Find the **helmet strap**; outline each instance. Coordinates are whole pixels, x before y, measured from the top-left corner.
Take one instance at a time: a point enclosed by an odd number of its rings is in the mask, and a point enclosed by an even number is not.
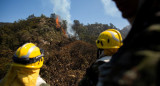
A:
[[[105,57],[104,50],[105,49],[102,49],[98,48],[97,53],[97,59],[102,58],[104,55]]]

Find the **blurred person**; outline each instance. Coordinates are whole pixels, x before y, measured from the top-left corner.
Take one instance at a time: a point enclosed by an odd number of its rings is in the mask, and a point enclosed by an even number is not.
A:
[[[17,49],[17,50],[13,56],[13,62],[9,70],[5,76],[0,82],[0,86],[49,86],[39,75],[40,69],[43,65],[44,57],[44,50],[39,48],[34,44],[32,43],[27,43],[25,44]]]
[[[126,38],[123,42],[123,46],[119,49],[117,53],[113,55],[111,61],[107,64],[103,64],[99,69],[100,73],[99,80],[97,86],[160,86],[159,78],[160,66],[160,41],[156,38],[160,37],[160,0],[113,0],[116,4],[119,10],[122,12],[122,16],[125,18],[130,22],[132,26],[131,30]]]
[[[97,54],[97,59],[88,69],[87,67],[86,73],[82,79],[79,83],[79,86],[96,86],[97,82],[98,82],[98,78],[99,72],[98,70],[99,66],[105,63],[108,63],[110,60],[112,55],[117,52],[117,51],[120,47],[122,44],[122,39],[121,35],[119,31],[114,29],[108,29],[106,30],[101,33],[100,34],[97,40],[96,41],[97,49],[98,47]]]

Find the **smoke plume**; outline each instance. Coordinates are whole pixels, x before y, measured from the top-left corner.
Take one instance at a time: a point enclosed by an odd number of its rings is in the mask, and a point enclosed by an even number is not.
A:
[[[49,0],[52,2],[53,6],[53,12],[59,15],[62,19],[67,20],[67,33],[70,35],[74,35],[75,32],[72,30],[72,24],[70,12],[70,7],[71,1],[69,0]]]

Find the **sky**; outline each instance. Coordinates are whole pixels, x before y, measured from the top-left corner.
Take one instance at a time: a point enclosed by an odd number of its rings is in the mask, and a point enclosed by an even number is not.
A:
[[[127,20],[121,17],[121,14],[116,7],[114,2],[110,0],[0,0],[0,22],[12,22],[17,21],[20,19],[26,19],[29,15],[34,14],[35,16],[39,16],[42,14],[43,14],[49,18],[51,13],[55,13],[61,16],[63,20],[64,19],[68,21],[68,22],[72,24],[74,20],[78,20],[85,25],[90,24],[98,23],[107,24],[111,23],[115,25],[117,28],[121,29],[129,24]]]

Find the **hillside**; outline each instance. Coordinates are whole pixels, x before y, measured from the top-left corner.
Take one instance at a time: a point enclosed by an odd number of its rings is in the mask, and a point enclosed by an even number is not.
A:
[[[66,33],[66,24],[64,20],[63,19],[60,23],[60,27],[64,29],[57,28],[56,24],[56,20],[53,16],[49,18],[43,15],[41,17],[37,17],[31,16],[26,20],[20,20],[13,23],[0,24],[0,64],[0,78],[3,78],[6,73],[12,62],[12,57],[17,48],[23,44],[27,42],[31,42],[36,44],[39,47],[44,49],[45,51],[45,61],[43,66],[41,69],[40,74],[45,80],[48,83],[52,86],[77,86],[77,85],[79,81],[82,77],[87,67],[96,60],[96,50],[95,41],[99,34],[101,32],[109,28],[117,28],[112,24],[108,25],[98,24],[83,25],[77,20],[74,21],[74,25],[72,26],[76,33],[75,36],[65,36],[68,35],[63,32],[65,31]]]
[[[129,25],[125,27],[121,30],[120,31],[121,34],[123,39],[125,39],[129,32],[131,28],[131,25]]]

